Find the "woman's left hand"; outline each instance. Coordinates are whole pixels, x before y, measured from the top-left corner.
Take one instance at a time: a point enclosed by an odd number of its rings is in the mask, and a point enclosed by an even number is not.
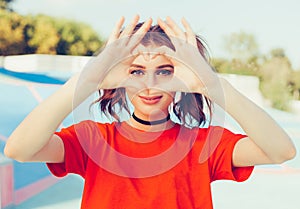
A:
[[[167,18],[165,22],[159,19],[158,23],[169,37],[175,47],[175,52],[170,49],[165,47],[165,55],[170,58],[174,65],[174,76],[177,80],[172,80],[165,85],[173,89],[186,88],[192,92],[202,93],[216,103],[235,119],[245,132],[247,136],[237,142],[234,148],[232,156],[232,164],[237,167],[249,166],[274,163],[278,164],[293,158],[296,153],[296,149],[287,133],[263,110],[233,87],[229,82],[221,78],[219,79],[216,73],[214,73],[209,65],[199,52],[197,46],[196,38],[188,23],[183,18],[182,23],[186,31],[181,30],[177,24],[170,18]],[[185,88],[180,84],[185,82]],[[260,123],[256,122],[259,117]]]
[[[167,90],[200,93],[206,96],[210,96],[210,91],[215,90],[216,84],[219,80],[217,74],[212,70],[210,66],[205,59],[201,54],[198,49],[196,36],[188,23],[183,17],[182,22],[183,27],[184,25],[185,32],[168,16],[165,21],[158,19],[159,26],[163,29],[170,39],[175,47],[175,51],[165,46],[158,48],[161,54],[163,54],[169,58],[173,64],[175,70],[174,75],[174,79],[167,83],[159,87],[163,88]]]

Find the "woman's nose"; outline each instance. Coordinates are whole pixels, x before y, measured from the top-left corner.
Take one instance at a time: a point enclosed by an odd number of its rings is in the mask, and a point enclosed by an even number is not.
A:
[[[145,80],[145,84],[147,87],[148,88],[154,87],[157,83],[157,79],[155,75],[156,74],[150,73],[148,74],[147,75]]]

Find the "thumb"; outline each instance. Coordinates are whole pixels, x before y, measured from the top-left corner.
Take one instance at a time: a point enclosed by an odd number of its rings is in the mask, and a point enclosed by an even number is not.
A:
[[[176,92],[190,92],[191,90],[190,88],[189,90],[188,84],[183,80],[180,78],[176,76],[173,76],[171,80],[161,83],[159,83],[156,87],[165,91]]]
[[[119,87],[129,88],[130,89],[135,90],[133,89],[140,90],[146,88],[146,87],[145,83],[137,79],[133,79],[132,77],[128,77],[124,79],[119,83]]]
[[[154,47],[148,47],[140,44],[140,45],[135,48],[132,52],[131,54],[135,56],[140,55],[146,56],[147,54],[150,58],[154,59],[156,56],[163,55],[169,57],[175,57],[175,52],[173,50],[166,46]],[[148,57],[147,59],[149,59]]]

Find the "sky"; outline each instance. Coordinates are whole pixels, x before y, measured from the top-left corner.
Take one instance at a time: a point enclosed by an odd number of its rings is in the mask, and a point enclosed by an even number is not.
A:
[[[122,16],[126,17],[125,25],[136,14],[140,15],[142,20],[152,17],[155,21],[157,17],[165,18],[166,16],[170,16],[178,22],[183,16],[189,21],[194,31],[205,39],[209,46],[212,57],[228,57],[229,55],[224,46],[224,37],[234,33],[244,32],[253,34],[259,46],[259,53],[266,54],[275,48],[283,48],[290,59],[294,69],[300,69],[300,0],[205,0],[111,0],[15,0],[13,7],[16,11],[22,14],[37,14],[41,13],[57,17],[73,19],[79,21],[84,22],[90,25],[104,38],[108,37],[116,21]]]

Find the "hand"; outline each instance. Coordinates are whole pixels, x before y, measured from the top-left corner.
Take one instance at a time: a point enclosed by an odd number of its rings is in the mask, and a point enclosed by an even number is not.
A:
[[[165,55],[169,57],[174,65],[175,72],[174,73],[174,79],[164,85],[162,88],[171,88],[168,90],[175,90],[189,92],[200,93],[208,96],[208,91],[215,87],[215,83],[219,81],[216,73],[214,73],[209,65],[199,52],[197,46],[196,37],[190,26],[185,19],[182,19],[182,24],[186,30],[185,32],[168,16],[165,22],[158,18],[158,24],[165,32],[169,37],[175,47],[175,51],[174,51],[167,47],[160,47],[160,53]]]
[[[112,32],[105,47],[101,53],[90,61],[85,68],[82,74],[84,81],[90,85],[92,85],[98,89],[112,89],[120,87],[123,87],[134,84],[130,80],[128,73],[128,69],[133,60],[139,55],[133,54],[133,50],[135,49],[149,29],[152,23],[152,19],[147,20],[136,32],[133,36],[132,33],[139,20],[139,16],[137,14],[128,26],[120,33],[122,27],[124,23],[124,16],[117,22],[115,27]]]

